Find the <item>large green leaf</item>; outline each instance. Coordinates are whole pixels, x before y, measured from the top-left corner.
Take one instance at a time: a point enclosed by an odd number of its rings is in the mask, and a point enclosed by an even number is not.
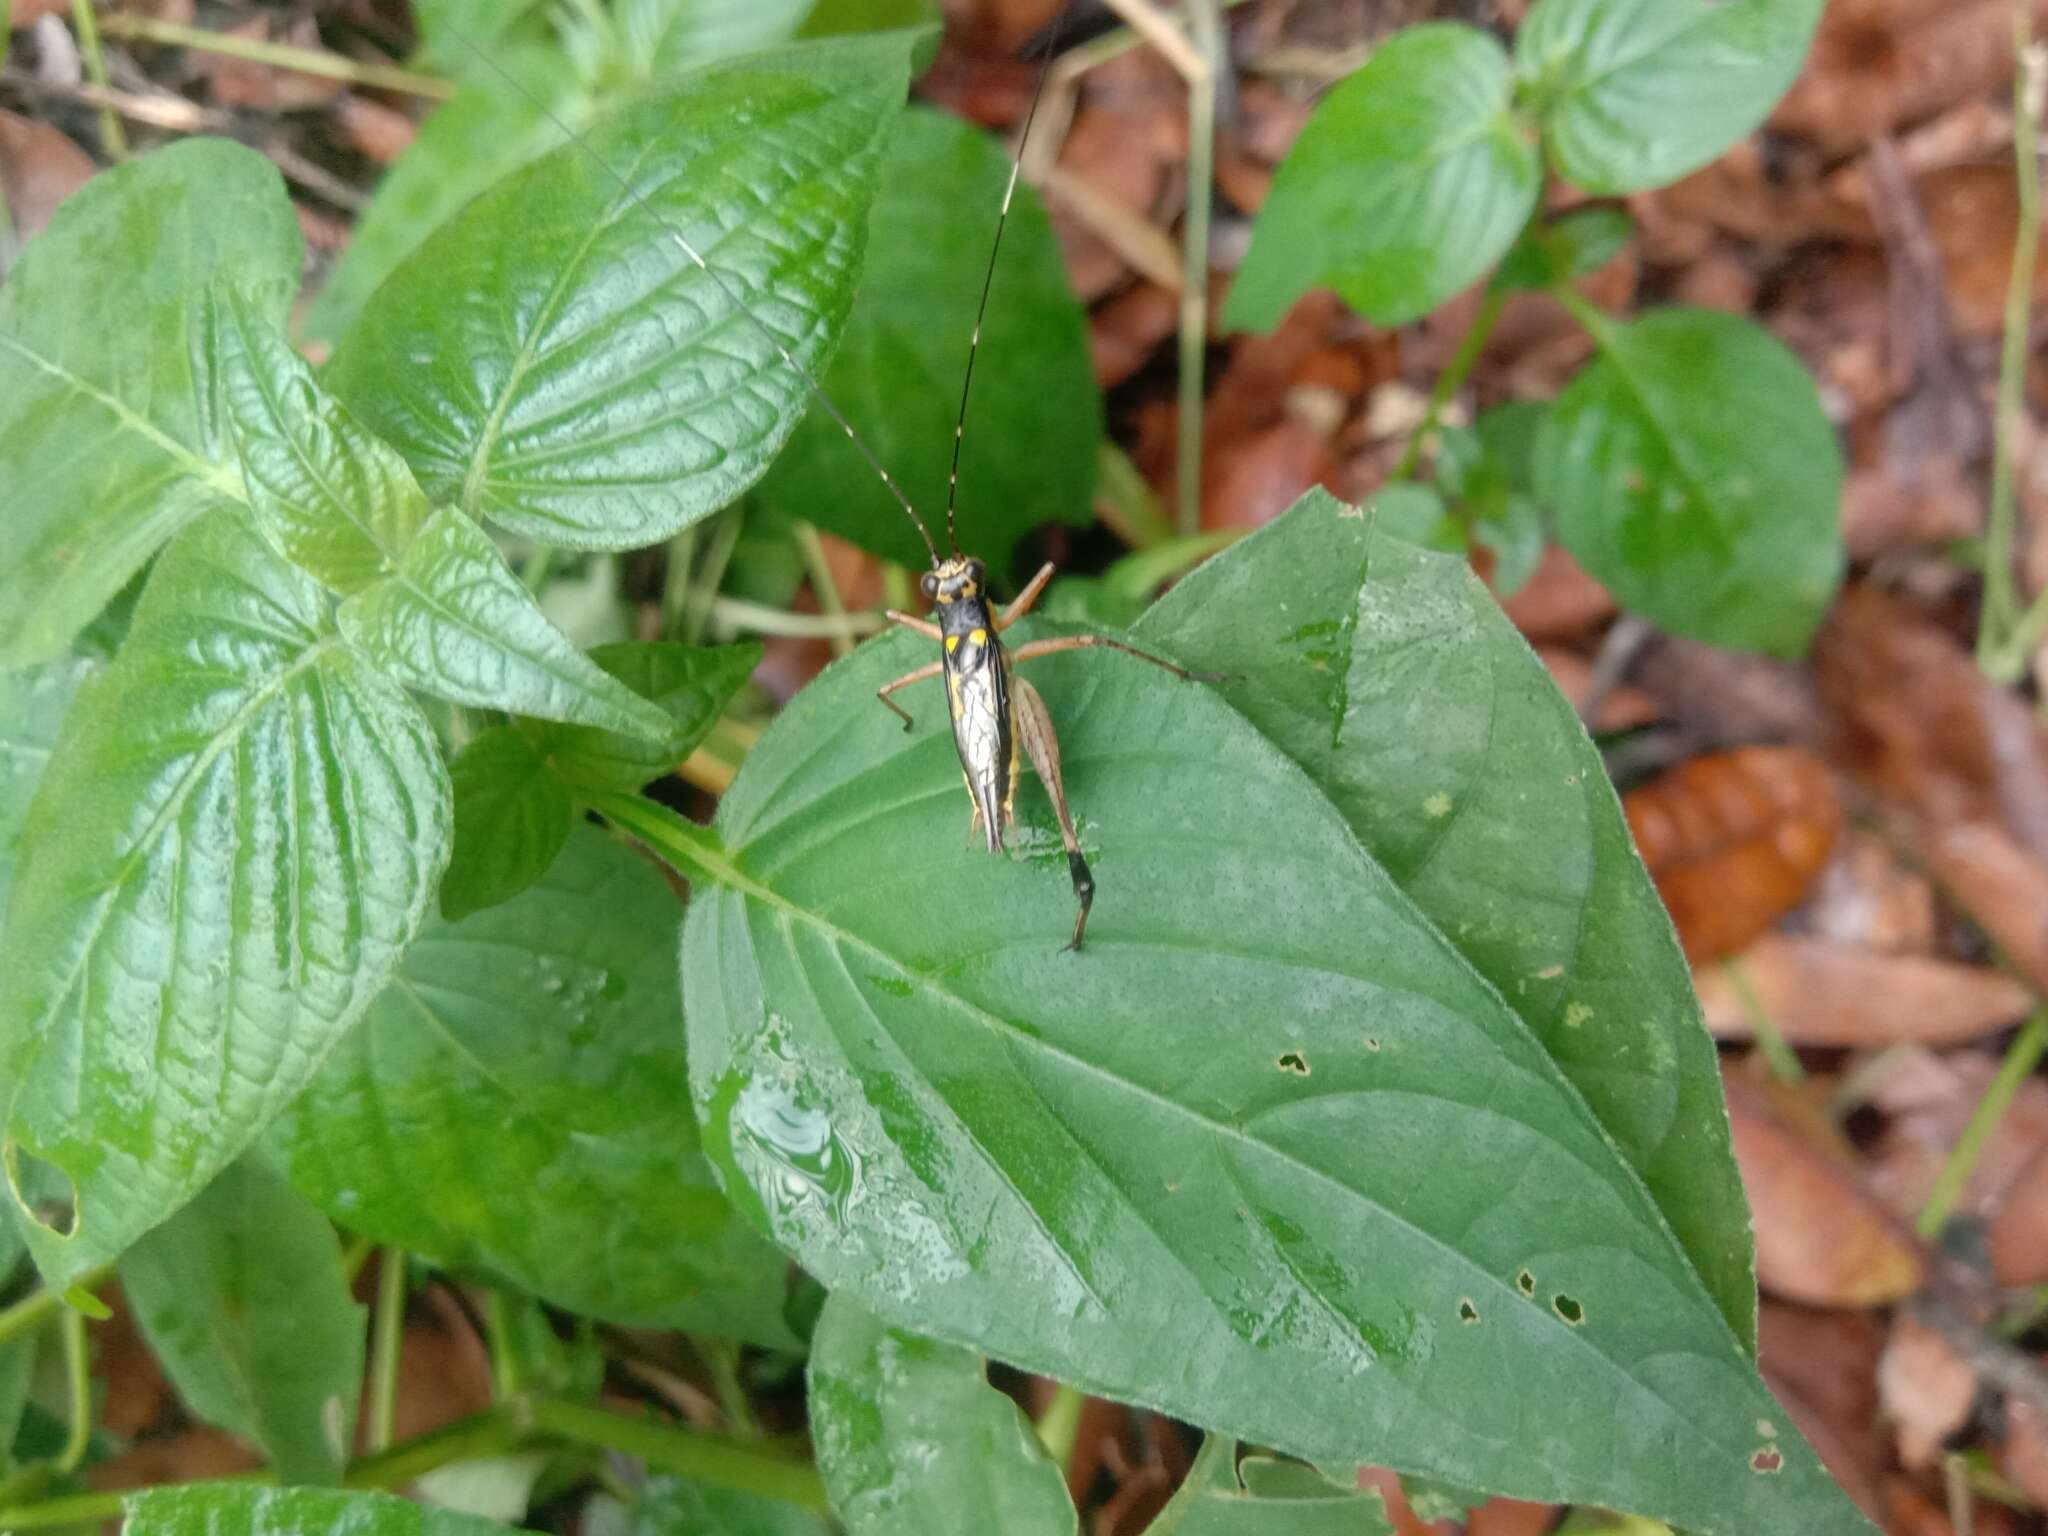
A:
[[[1463,559],[1417,551],[1323,492],[1313,492],[1285,516],[1192,573],[1140,621],[1138,635],[1197,667],[1230,674],[1222,695],[1309,774],[1382,867],[1502,996],[1583,1097],[1659,1205],[1724,1316],[1746,1344],[1754,1344],[1755,1288],[1746,1208],[1730,1145],[1715,1048],[1701,1022],[1688,968],[1639,858],[1602,764],[1572,708]]]
[[[615,0],[620,51],[626,59],[648,61],[649,72],[658,80],[715,59],[752,52],[793,36],[811,8],[812,0]]]
[[[1226,1436],[1209,1437],[1182,1487],[1149,1529],[1149,1536],[1393,1536],[1380,1494],[1334,1485],[1311,1467],[1254,1455],[1238,1462],[1236,1443]]]
[[[1844,471],[1841,452],[1812,380],[1794,355],[1751,321],[1714,311],[1672,308],[1624,324],[1583,309],[1603,352],[1555,401],[1538,434],[1533,472],[1538,494],[1555,516],[1559,539],[1622,604],[1670,631],[1727,647],[1794,655],[1803,652],[1832,600],[1844,563],[1839,508]]]
[[[266,1164],[244,1157],[223,1170],[196,1199],[137,1242],[119,1264],[123,1292],[142,1331],[187,1405],[202,1418],[262,1446],[284,1482],[337,1483],[353,1443],[364,1361],[364,1309],[352,1300],[335,1229]]]
[[[1008,156],[993,138],[952,116],[916,107],[899,119],[869,226],[868,271],[825,389],[939,537],[970,337],[1010,172]],[[1103,426],[1084,321],[1048,218],[1028,188],[1019,188],[1011,207],[976,363],[972,407],[961,454],[959,503],[962,543],[1002,570],[1019,536],[1047,520],[1086,523]],[[806,420],[760,490],[777,507],[825,526],[885,556],[921,566],[929,557],[901,508],[827,415],[819,411]]]
[[[527,719],[518,723],[538,753],[572,790],[637,789],[672,770],[710,731],[724,709],[759,664],[763,650],[757,641],[717,647],[691,647],[672,642],[626,642],[596,647],[589,659],[638,695],[660,708],[671,722],[672,732],[658,743],[592,728]]]
[[[448,786],[429,725],[402,693],[325,630],[322,590],[283,561],[232,511],[196,524],[158,561],[123,651],[75,701],[27,820],[0,955],[0,1081],[8,1084],[8,1174],[20,1200],[30,1154],[62,1170],[78,1196],[70,1235],[30,1222],[31,1251],[54,1286],[115,1255],[203,1188],[301,1088],[380,989],[423,917],[449,845]]]
[[[813,1337],[809,1372],[811,1431],[832,1505],[851,1536],[951,1536],[969,1529],[995,1536],[1074,1536],[1079,1524],[1062,1472],[1014,1402],[988,1384],[980,1356],[888,1325],[842,1295],[827,1299]]]
[[[149,1488],[127,1497],[124,1536],[358,1536],[509,1536],[509,1527],[474,1516],[433,1508],[388,1494],[293,1488],[266,1488],[232,1481]]]
[[[583,145],[561,148],[499,183],[421,245],[378,290],[349,331],[329,368],[329,383],[366,423],[402,451],[430,494],[535,538],[582,547],[625,548],[656,541],[727,503],[761,474],[807,404],[803,381],[779,359],[778,345],[815,373],[829,357],[852,300],[883,131],[903,101],[910,39],[895,34],[795,49],[776,60],[717,68],[603,121]],[[713,265],[701,271],[682,241]]]
[[[434,514],[405,551],[394,573],[348,598],[336,613],[339,627],[349,641],[404,683],[452,701],[635,734],[655,743],[666,739],[672,728],[667,714],[595,665],[549,622],[531,593],[508,568],[490,537],[461,511],[445,507]]]
[[[1709,162],[1757,126],[1798,74],[1826,0],[1538,0],[1516,33],[1516,62],[1531,102],[1541,114],[1548,157],[1561,175],[1585,190],[1612,195],[1664,185]]]
[[[968,811],[937,690],[906,695],[921,728],[906,735],[872,693],[932,652],[906,633],[872,641],[800,694],[751,752],[710,833],[641,800],[600,796],[596,805],[690,871],[695,884],[683,941],[692,1091],[727,1190],[816,1276],[890,1322],[1322,1463],[1373,1462],[1523,1497],[1642,1510],[1711,1536],[1783,1529],[1834,1536],[1868,1529],[1790,1428],[1652,1197],[1542,1042],[1364,850],[1325,792],[1217,693],[1116,654],[1069,652],[1031,666],[1060,729],[1066,782],[1100,889],[1085,951],[1060,953],[1072,917],[1066,867],[1043,794],[1026,786],[1008,858],[962,849]]]
[[[155,152],[98,177],[66,202],[0,289],[0,485],[6,486],[6,512],[0,527],[0,668],[55,657],[171,533],[208,508],[240,499],[240,480],[215,402],[205,309],[209,283],[231,283],[264,315],[280,320],[296,288],[303,245],[277,170],[251,150],[222,140],[193,140]]]
[[[14,672],[0,672],[0,920],[5,917],[16,852],[30,804],[65,717],[80,687],[102,667],[96,659],[72,655]]]
[[[608,1501],[584,1516],[582,1536],[827,1536],[830,1527],[822,1516],[794,1505],[743,1492],[711,1487],[665,1474],[649,1478],[630,1510]]]
[[[1225,325],[1263,331],[1277,325],[1293,302],[1313,287],[1332,287],[1354,308],[1384,326],[1413,320],[1478,279],[1506,252],[1537,202],[1542,173],[1528,132],[1511,111],[1512,73],[1507,55],[1493,38],[1468,26],[1443,22],[1403,29],[1381,46],[1366,65],[1324,98],[1284,160],[1255,225],[1252,244],[1231,286],[1223,317]]]
[[[509,724],[490,727],[467,743],[449,766],[454,798],[454,847],[439,893],[440,911],[450,922],[511,899],[546,874],[570,834],[576,815],[567,790],[525,736]]]
[[[430,514],[427,502],[401,457],[367,431],[317,382],[312,369],[275,325],[245,299],[224,288],[218,291],[214,319],[225,409],[242,468],[248,500],[260,524],[292,560],[340,593],[358,592],[393,572]]]
[[[500,1274],[558,1306],[623,1324],[689,1327],[786,1345],[784,1261],[744,1225],[714,1186],[684,1094],[685,1066],[673,956],[676,901],[659,876],[630,850],[587,827],[575,833],[544,879],[513,901],[455,924],[431,920],[384,994],[272,1135],[295,1185],[346,1227],[452,1267]]]

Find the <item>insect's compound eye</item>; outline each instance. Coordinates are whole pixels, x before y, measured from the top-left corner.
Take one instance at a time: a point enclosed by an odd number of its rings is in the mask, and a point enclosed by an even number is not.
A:
[[[937,596],[937,580],[934,573],[927,571],[920,576],[920,589],[926,598],[931,599]]]

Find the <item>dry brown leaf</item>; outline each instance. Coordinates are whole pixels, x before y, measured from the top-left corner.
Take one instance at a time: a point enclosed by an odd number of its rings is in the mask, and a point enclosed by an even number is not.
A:
[[[1204,476],[1201,519],[1203,528],[1259,527],[1281,514],[1313,486],[1334,484],[1337,469],[1325,435],[1299,419],[1289,416],[1262,430],[1220,443],[1203,455],[1209,466]]]
[[[334,116],[344,135],[357,151],[379,165],[389,165],[415,141],[419,125],[409,116],[373,99],[346,91],[336,100]]]
[[[1821,939],[1767,933],[1728,965],[1713,964],[1700,968],[1694,980],[1709,1029],[1724,1039],[1750,1039],[1754,1028],[1741,994],[1744,986],[1791,1044],[1824,1047],[1878,1048],[1903,1042],[1942,1046],[1980,1038],[2014,1024],[2025,1015],[2033,999],[2028,990],[2004,974],[1988,968],[1914,956],[1890,955]]]
[[[1910,1469],[1920,1470],[1934,1464],[1944,1444],[1966,1424],[1978,1387],[1976,1370],[1945,1337],[1904,1311],[1896,1315],[1878,1367],[1878,1383],[1884,1410],[1894,1429],[1901,1462]]]
[[[1613,598],[1562,547],[1554,544],[1547,547],[1537,569],[1528,582],[1502,603],[1507,615],[1531,642],[1575,640],[1617,611]]]
[[[1864,1185],[1849,1150],[1811,1113],[1783,1113],[1756,1087],[1731,1076],[1727,1084],[1733,1142],[1756,1225],[1758,1283],[1773,1295],[1818,1306],[1863,1307],[1884,1305],[1916,1292],[1924,1279],[1925,1263],[1916,1242]]]
[[[1623,807],[1635,841],[1670,913],[1686,952],[1696,962],[1736,952],[1800,902],[1826,862],[1842,817],[1832,782],[1819,757],[1804,748],[1756,746],[1691,759],[1623,796]]]
[[[1852,560],[1865,561],[1896,550],[1933,545],[1971,537],[1981,530],[1984,506],[1978,491],[1953,454],[1938,451],[1911,468],[1879,464],[1851,469],[1843,488],[1842,513],[1843,536]]]
[[[1098,305],[1090,313],[1090,341],[1095,374],[1100,388],[1111,390],[1140,371],[1160,352],[1161,344],[1176,333],[1179,317],[1179,296],[1162,285],[1141,279]]]
[[[155,1426],[170,1396],[170,1387],[154,1354],[138,1330],[119,1287],[110,1288],[103,1296],[114,1316],[93,1329],[95,1377],[105,1385],[105,1400],[97,1423],[110,1434],[128,1440]]]
[[[2001,1473],[2038,1505],[2048,1508],[2048,1414],[2021,1395],[2015,1394],[2006,1401],[2006,1434],[1999,1460]]]
[[[11,15],[11,28],[18,31],[31,27],[45,16],[68,16],[72,7],[72,0],[13,0]]]
[[[1759,1365],[1774,1395],[1850,1497],[1874,1519],[1883,1509],[1882,1477],[1890,1464],[1890,1445],[1880,1423],[1876,1367],[1886,1327],[1875,1314],[1804,1308],[1766,1297],[1759,1306]]]
[[[1991,1217],[1986,1239],[1994,1278],[2003,1287],[2048,1283],[2048,1147],[2034,1156],[2003,1191]]]
[[[1494,1499],[1470,1512],[1466,1527],[1466,1536],[1542,1536],[1553,1529],[1560,1513],[1560,1507],[1508,1499]]]
[[[2001,331],[2018,225],[2017,189],[2011,167],[1996,163],[1956,165],[1923,176],[1916,185],[1938,254],[1955,325],[1963,336],[1990,337]],[[2036,306],[2048,297],[2048,265],[2036,263],[2032,293]]]
[[[44,229],[60,204],[94,175],[96,168],[91,156],[65,135],[48,125],[0,108],[0,189],[18,241],[24,242]]]
[[[1942,827],[1925,837],[1920,848],[1932,873],[1949,895],[1998,947],[2007,962],[2035,986],[2048,992],[2048,865],[2018,843],[2003,827],[1983,822],[1963,822]]]
[[[1998,1070],[1998,1057],[1987,1051],[1955,1050],[1940,1054],[1909,1047],[1886,1058],[1886,1072],[1870,1086],[1870,1105],[1885,1115],[1884,1128],[1864,1159],[1868,1185],[1901,1220],[1912,1220],[1923,1207],[1940,1172]],[[1979,1155],[1954,1209],[1961,1215],[1991,1218],[2048,1143],[2048,1079],[2036,1077],[2023,1082]]]
[[[194,54],[195,67],[211,81],[213,99],[221,105],[267,112],[285,112],[324,106],[334,100],[345,88],[342,81],[215,53]],[[308,14],[274,29],[270,16],[259,14],[224,30],[224,35],[262,42],[278,41],[300,49],[320,51],[322,46],[314,19]]]
[[[1838,840],[1835,851],[1810,894],[1803,913],[1805,926],[1815,937],[1891,954],[1928,954],[1936,950],[1941,923],[1932,882],[1918,869],[1908,866],[1890,844],[1871,832],[1851,827]]]
[[[1611,687],[1602,699],[1597,719],[1591,724],[1599,731],[1617,731],[1637,728],[1657,720],[1661,714],[1657,701],[1641,689],[1625,684]],[[1556,646],[1540,645],[1534,648],[1559,690],[1581,713],[1589,695],[1593,666],[1577,652]]]
[[[208,1428],[195,1428],[142,1440],[121,1454],[87,1467],[85,1477],[90,1486],[101,1491],[116,1491],[172,1483],[232,1477],[262,1466],[265,1459],[256,1449],[224,1431]]]

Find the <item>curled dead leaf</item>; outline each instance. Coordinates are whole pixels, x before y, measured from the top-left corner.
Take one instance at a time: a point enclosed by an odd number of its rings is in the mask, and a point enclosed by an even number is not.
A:
[[[1904,1042],[1944,1045],[1980,1038],[2016,1023],[2029,1009],[2032,994],[2012,978],[1989,968],[1909,955],[1891,955],[1822,939],[1766,933],[1730,963],[1703,966],[1694,979],[1709,1029],[1723,1039],[1748,1039],[1754,1024],[1742,994],[1745,988],[1787,1041],[1799,1046],[1877,1048]]]
[[[1943,1335],[1903,1311],[1895,1317],[1879,1364],[1878,1382],[1884,1410],[1893,1427],[1901,1461],[1909,1469],[1922,1469],[1934,1464],[1945,1442],[1967,1423],[1978,1386],[1976,1369]]]
[[[1615,613],[1617,607],[1608,592],[1559,545],[1547,546],[1538,567],[1527,583],[1502,603],[1507,615],[1530,642],[1574,640]]]

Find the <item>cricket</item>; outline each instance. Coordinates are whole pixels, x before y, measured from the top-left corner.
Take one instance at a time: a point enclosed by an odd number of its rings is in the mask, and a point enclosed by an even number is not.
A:
[[[1031,612],[1057,569],[1047,561],[1007,606],[992,607],[985,561],[961,551],[957,536],[959,470],[976,360],[1024,153],[1059,41],[1060,16],[1052,23],[997,215],[973,327],[967,343],[958,415],[955,422],[945,518],[948,552],[942,556],[921,514],[811,371],[802,364],[676,225],[639,195],[621,173],[479,45],[462,37],[463,46],[528,99],[596,166],[663,227],[682,252],[800,379],[812,399],[833,420],[912,523],[931,560],[919,587],[934,606],[932,619],[890,608],[887,620],[933,640],[939,648],[938,658],[881,686],[877,698],[912,730],[916,720],[892,695],[923,681],[944,678],[952,731],[970,803],[970,842],[979,833],[989,854],[1003,853],[1005,832],[1015,822],[1015,797],[1024,758],[1028,758],[1051,802],[1066,855],[1077,912],[1067,951],[1080,951],[1097,889],[1064,788],[1058,738],[1050,709],[1036,687],[1010,669],[1042,656],[1083,649],[1114,649],[1191,682],[1221,682],[1214,674],[1197,674],[1109,636],[1087,633],[1034,640],[1009,651],[1000,635]]]

